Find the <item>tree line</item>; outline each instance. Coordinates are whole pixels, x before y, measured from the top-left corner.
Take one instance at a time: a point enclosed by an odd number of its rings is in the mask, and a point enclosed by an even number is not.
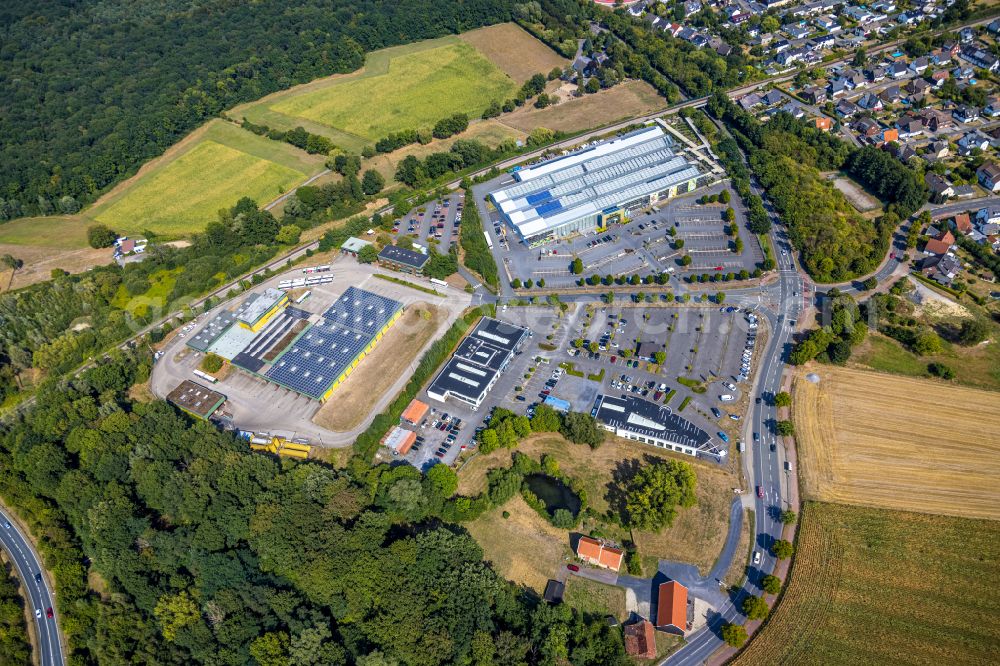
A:
[[[261,136],[277,141],[284,141],[311,154],[320,154],[327,155],[337,147],[334,143],[324,136],[308,132],[300,126],[288,131],[275,129],[263,124],[254,124],[244,117],[240,123],[241,127]]]
[[[116,0],[55,4],[13,0],[7,2],[0,37],[3,66],[0,76],[0,94],[7,110],[0,119],[0,220],[29,215],[75,212],[210,118],[238,104],[326,75],[354,71],[363,65],[367,51],[455,33],[511,19],[511,1],[443,3],[426,0],[373,0],[363,6],[342,0],[301,0],[292,11],[280,3],[225,3],[195,10],[176,4],[137,4]]]

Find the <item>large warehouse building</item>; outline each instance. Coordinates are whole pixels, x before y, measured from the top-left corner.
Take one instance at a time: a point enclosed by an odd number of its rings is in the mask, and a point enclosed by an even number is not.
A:
[[[525,244],[533,247],[576,232],[603,230],[610,224],[624,222],[632,212],[694,189],[700,176],[698,168],[674,152],[674,141],[657,126],[650,126],[514,173],[516,183],[493,192],[489,196],[505,222]]]

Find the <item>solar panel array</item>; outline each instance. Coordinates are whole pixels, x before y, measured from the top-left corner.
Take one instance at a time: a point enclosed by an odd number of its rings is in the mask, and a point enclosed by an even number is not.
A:
[[[389,298],[351,286],[322,315],[324,319],[356,330],[371,336],[376,334],[394,315],[402,307],[399,302]]]
[[[301,394],[317,399],[321,399],[334,381],[344,373],[369,344],[374,336],[387,324],[402,306],[398,301],[351,287],[323,314],[323,319],[295,341],[265,373],[265,377]]]

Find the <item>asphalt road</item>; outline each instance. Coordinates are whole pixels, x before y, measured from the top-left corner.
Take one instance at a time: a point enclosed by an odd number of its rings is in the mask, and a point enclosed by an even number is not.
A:
[[[26,594],[30,612],[36,625],[37,644],[33,646],[39,653],[40,663],[44,666],[62,666],[65,662],[59,635],[58,618],[54,601],[54,594],[49,588],[44,574],[40,582],[35,579],[36,574],[41,572],[40,558],[34,550],[29,540],[21,533],[17,524],[5,513],[0,510],[0,545],[14,564],[22,583],[22,595]],[[52,608],[55,615],[51,620],[45,616],[47,608]],[[40,611],[41,617],[36,617],[36,611]]]

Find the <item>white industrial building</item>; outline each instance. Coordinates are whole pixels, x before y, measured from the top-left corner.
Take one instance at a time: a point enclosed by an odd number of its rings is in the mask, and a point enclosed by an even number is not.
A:
[[[701,174],[696,166],[674,152],[674,140],[654,125],[515,172],[516,183],[495,191],[489,195],[506,224],[529,246],[536,246],[576,232],[603,231],[610,223],[624,223],[632,212],[694,189]]]

